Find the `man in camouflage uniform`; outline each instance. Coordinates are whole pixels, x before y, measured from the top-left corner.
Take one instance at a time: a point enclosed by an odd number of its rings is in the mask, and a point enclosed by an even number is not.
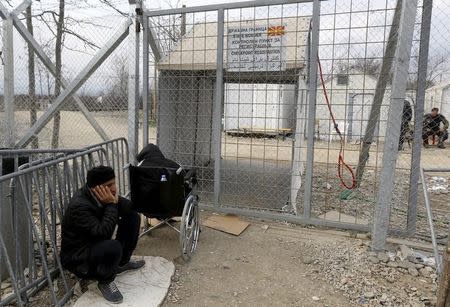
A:
[[[448,138],[448,133],[449,123],[447,119],[441,114],[439,114],[439,108],[432,108],[431,113],[424,115],[423,125],[423,129],[422,134],[423,144],[425,148],[428,148],[429,146],[428,140],[429,136],[438,136],[438,148],[445,149],[444,143]],[[442,127],[440,126],[442,122]]]

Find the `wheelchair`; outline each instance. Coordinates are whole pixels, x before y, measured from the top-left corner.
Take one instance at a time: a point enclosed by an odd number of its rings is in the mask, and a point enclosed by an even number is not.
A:
[[[156,225],[152,226],[139,235],[142,236],[162,225],[167,225],[172,229],[179,233],[179,238],[182,256],[185,261],[189,261],[196,249],[200,232],[199,205],[199,198],[196,192],[197,183],[196,170],[190,169],[167,167],[145,166],[137,166],[129,165],[130,191],[131,201],[135,207],[134,209],[148,218],[157,218],[160,222]],[[181,217],[181,221],[179,230],[170,223],[174,217]]]

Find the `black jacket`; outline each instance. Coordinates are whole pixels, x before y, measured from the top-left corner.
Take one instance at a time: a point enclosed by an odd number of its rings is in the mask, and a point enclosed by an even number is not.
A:
[[[111,239],[119,218],[120,214],[131,211],[131,202],[125,198],[119,197],[119,201],[117,205],[112,204],[106,205],[100,204],[93,196],[88,188],[85,187],[75,192],[63,217],[62,224],[61,261],[63,266],[77,275],[87,273],[89,268],[88,263],[89,252],[92,245],[98,242]]]
[[[413,113],[412,108],[410,104],[407,100],[404,100],[404,103],[402,115],[402,123],[409,124],[409,123],[412,119],[412,117]]]
[[[179,164],[171,160],[166,158],[159,148],[159,147],[153,144],[149,144],[144,148],[140,152],[136,157],[137,161],[138,161],[140,166],[155,167],[162,167],[173,168],[177,169],[181,166]]]

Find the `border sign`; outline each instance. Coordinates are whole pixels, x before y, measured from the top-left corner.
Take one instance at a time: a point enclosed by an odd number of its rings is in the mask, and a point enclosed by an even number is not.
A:
[[[286,38],[286,25],[279,25],[259,25],[244,27],[229,27],[227,32],[228,34],[227,70],[231,72],[248,72],[271,71],[282,71],[286,70],[286,48],[285,44]]]

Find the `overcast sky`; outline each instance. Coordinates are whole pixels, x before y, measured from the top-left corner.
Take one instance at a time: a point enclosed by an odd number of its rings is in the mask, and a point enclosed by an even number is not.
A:
[[[337,27],[355,27],[350,34],[350,40],[354,42],[361,37],[364,41],[367,34],[364,29],[356,29],[369,18],[370,22],[379,19],[382,23],[386,17],[389,23],[392,16],[392,9],[395,5],[395,0],[352,0],[353,8],[348,8],[350,0],[331,0],[322,3],[322,28],[332,29],[335,21]],[[112,9],[107,7],[98,0],[67,0],[67,10],[66,15],[71,18],[69,28],[101,47],[125,19]],[[130,41],[126,40],[90,79],[80,91],[84,93],[99,94],[108,90],[114,83],[117,73],[117,67],[121,61],[127,58],[128,54],[134,51]],[[450,38],[450,23],[448,22],[450,14],[450,0],[434,0],[433,20],[431,46],[431,54],[449,54],[448,42]],[[98,49],[94,48],[86,48],[84,44],[74,37],[66,36],[66,49],[63,54],[64,72],[67,79],[71,79],[82,70]],[[16,93],[23,93],[27,91],[26,58],[26,47],[19,34],[15,32],[15,51]],[[334,38],[335,42],[349,42],[349,30],[322,30],[321,35],[321,42],[325,43]],[[49,29],[41,23],[36,23],[36,39],[42,44],[49,43],[53,47],[52,35]],[[48,10],[58,11],[58,0],[42,0],[38,2],[33,1],[33,11],[37,13]],[[347,47],[336,48],[332,52],[328,46],[321,48],[322,57],[333,53],[333,58],[355,56],[348,53]],[[158,1],[150,0],[145,2],[145,6],[149,9],[161,9],[177,5],[177,0]],[[237,2],[232,0],[186,0],[178,2],[178,6],[184,4],[191,6],[231,2]],[[285,7],[284,11],[290,11],[289,15],[296,14],[306,16],[310,13],[311,5],[307,4],[294,9],[292,5]],[[254,11],[248,10],[234,13],[241,14],[242,19],[263,16],[269,13],[265,7]],[[129,11],[128,0],[110,0],[111,4],[122,11]],[[374,45],[365,45],[361,47],[355,47],[352,52],[364,54],[371,50]],[[368,5],[370,14],[365,13],[353,14],[351,21],[349,11],[367,10]],[[37,84],[38,92],[42,86],[44,94],[47,87],[45,80]],[[383,37],[384,28],[368,34]],[[271,9],[270,15],[274,16],[281,11],[281,7]],[[44,76],[45,69],[39,66],[37,72]],[[337,17],[326,15],[336,11],[341,14]],[[3,92],[3,80],[0,78],[0,92]],[[20,0],[11,0],[12,5],[20,4]],[[206,18],[196,16],[195,22]],[[73,20],[81,20],[82,24],[75,24]],[[0,71],[0,76],[4,75],[2,65]],[[383,9],[388,10],[386,15]],[[6,0],[0,0],[3,4]],[[48,52],[52,49],[47,47]],[[49,56],[54,58],[50,52]]]

